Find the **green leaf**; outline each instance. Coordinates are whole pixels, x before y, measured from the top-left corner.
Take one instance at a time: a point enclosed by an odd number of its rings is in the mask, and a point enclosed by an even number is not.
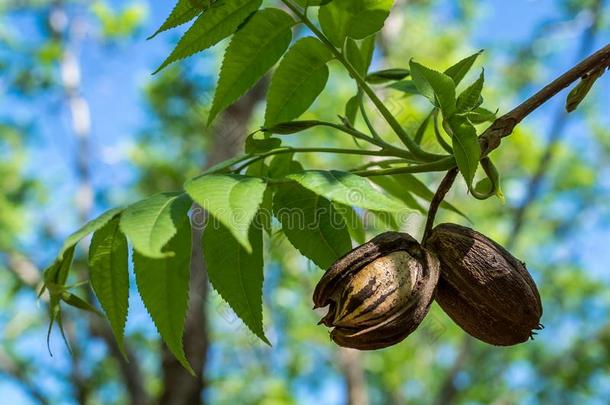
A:
[[[179,362],[193,375],[195,375],[185,355],[182,342],[187,311],[190,271],[191,241],[191,228],[187,216],[177,225],[177,231],[174,237],[168,242],[168,248],[176,254],[172,257],[156,258],[150,258],[142,255],[135,249],[133,253],[134,270],[138,290],[146,308],[163,340]]]
[[[327,199],[294,183],[280,185],[275,192],[273,207],[275,217],[281,222],[283,231],[293,246],[322,269],[326,269],[339,258],[351,250],[351,242],[349,233],[343,217]]]
[[[366,76],[366,81],[372,84],[383,84],[392,81],[399,81],[404,79],[410,75],[410,71],[406,69],[395,68],[391,69],[387,69],[374,72],[371,73]]]
[[[263,153],[280,147],[282,140],[277,138],[265,137],[261,138],[260,133],[257,138],[257,132],[249,135],[246,139],[245,144],[245,149],[246,153],[252,154]]]
[[[455,110],[456,99],[455,88],[455,84],[450,76],[426,67],[412,60],[410,62],[410,72],[415,85],[421,94],[428,98],[434,105],[440,107],[444,116],[449,117]]]
[[[160,193],[129,206],[121,216],[120,225],[121,230],[140,254],[153,258],[159,258],[173,255],[175,253],[170,249],[163,249],[168,242],[177,232],[177,226],[186,217],[192,203],[189,196],[184,193]]]
[[[417,211],[423,215],[427,214],[427,210],[411,195],[408,188],[401,184],[394,178],[390,176],[374,176],[370,180],[386,191],[392,196],[402,201],[407,206]]]
[[[345,48],[344,53],[347,60],[361,76],[367,75],[366,74],[367,67],[365,66],[365,62],[358,43],[354,39],[348,38],[345,44]]]
[[[296,2],[297,3],[303,7],[314,6],[318,6],[326,4],[332,1],[333,0],[295,0]]]
[[[108,319],[121,352],[126,356],[123,338],[128,309],[129,284],[127,240],[120,230],[119,219],[116,218],[94,233],[89,250],[89,272],[92,287]]]
[[[65,291],[61,294],[61,300],[71,306],[75,308],[83,310],[97,315],[103,318],[103,315],[92,305],[88,302],[81,298],[69,292]]]
[[[200,16],[193,25],[183,36],[178,43],[176,47],[165,61],[156,69],[155,74],[173,62],[183,59],[209,48],[235,32],[239,26],[246,18],[260,7],[262,0],[227,0],[220,5],[211,8]]]
[[[289,174],[303,171],[303,168],[301,164],[293,159],[294,155],[293,153],[286,153],[274,156],[270,163],[269,177],[274,178],[280,178],[284,177]]]
[[[404,93],[407,95],[413,95],[420,94],[420,93],[413,80],[403,80],[398,82],[390,84],[388,87],[393,89]]]
[[[272,78],[267,97],[267,106],[265,116],[265,126],[270,126],[282,122],[290,121],[298,117],[309,108],[325,87],[330,73],[326,63],[332,59],[332,54],[318,39],[311,37],[305,37],[296,42],[288,51],[280,63]]]
[[[333,207],[342,215],[350,235],[353,240],[360,245],[365,243],[366,239],[366,231],[365,226],[361,218],[353,207],[347,206],[336,202],[332,203]]]
[[[252,156],[248,155],[239,155],[216,164],[203,171],[200,175],[201,176],[212,174],[215,174],[227,171],[230,167],[249,159]]]
[[[432,200],[434,196],[434,192],[428,188],[428,186],[412,174],[401,174],[397,175],[387,176],[394,178],[396,182],[413,194],[428,201]],[[466,215],[452,205],[445,201],[443,201],[440,206],[440,207],[454,212],[470,221]]]
[[[78,242],[88,235],[96,231],[105,225],[116,216],[120,214],[123,210],[123,208],[114,208],[105,212],[96,218],[90,221],[78,230],[67,237],[58,255],[58,260],[61,261],[65,254],[69,249],[73,249]]]
[[[203,232],[204,255],[211,284],[237,315],[253,333],[266,343],[270,344],[264,333],[262,307],[263,269],[262,232],[260,228],[253,226],[249,228],[249,239],[252,245],[251,252],[247,252],[244,248],[234,237],[231,231],[221,224],[210,222]]]
[[[234,35],[230,44],[225,53],[216,91],[208,120],[208,124],[212,122],[216,116],[249,90],[277,62],[287,49],[292,39],[291,28],[295,21],[286,13],[278,9],[268,8],[255,13],[241,29]]]
[[[65,286],[73,260],[75,251],[75,246],[73,245],[66,250],[61,257],[58,257],[52,265],[45,269],[43,276],[45,285],[40,293],[41,294],[46,288],[52,296],[59,296],[59,294],[65,290]]]
[[[483,50],[480,51],[461,60],[443,72],[452,78],[456,86],[460,83],[468,72],[469,72],[479,55],[482,54]]]
[[[478,79],[471,85],[467,88],[459,95],[456,103],[456,107],[458,112],[469,112],[480,106],[482,102],[481,93],[483,88],[484,80],[484,71],[482,71]]]
[[[296,121],[284,122],[276,124],[270,127],[265,127],[261,129],[262,131],[280,135],[288,135],[304,131],[304,130],[323,124],[323,121],[309,120],[302,120],[300,121]]]
[[[360,52],[362,56],[364,64],[363,75],[366,75],[372,63],[373,58],[376,44],[376,35],[371,35],[360,41]]]
[[[346,38],[363,39],[372,35],[381,30],[390,11],[394,2],[393,0],[335,0],[319,8],[319,20],[322,30],[333,44],[338,48],[342,48]]]
[[[499,172],[489,157],[486,157],[480,161],[487,177],[476,183],[474,190],[471,190],[473,196],[478,199],[486,199],[495,194],[504,203],[504,195],[501,188]]]
[[[465,114],[468,119],[469,119],[471,123],[475,124],[479,124],[487,122],[491,122],[495,120],[497,115],[497,111],[493,112],[481,107],[479,107],[474,110]]]
[[[359,108],[359,102],[358,97],[360,96],[354,96],[350,98],[346,104],[345,109],[345,116],[347,120],[351,126],[354,126],[358,114]]]
[[[160,33],[179,26],[184,24],[190,21],[202,12],[202,9],[193,7],[192,0],[179,0],[168,17],[158,30],[152,35],[147,39],[151,39]]]
[[[261,204],[266,187],[266,183],[262,179],[240,175],[219,175],[202,176],[189,181],[184,186],[186,191],[193,199],[198,204],[224,225],[237,240],[248,252],[252,252],[252,247],[249,238],[249,232],[250,226]]]
[[[603,75],[606,70],[606,67],[603,67],[589,73],[581,78],[580,82],[571,90],[567,97],[566,102],[566,111],[571,112],[575,110],[585,98],[588,94],[592,88],[595,82]]]
[[[355,206],[371,210],[382,211],[392,211],[397,212],[406,210],[407,208],[401,201],[395,198],[384,194],[372,187],[371,183],[367,179],[347,172],[335,171],[326,171],[312,170],[286,176],[286,177],[299,183],[304,187],[330,200],[350,206]]]
[[[476,130],[472,124],[465,118],[460,116],[452,116],[448,122],[452,132],[452,144],[455,157],[458,167],[464,177],[469,188],[471,188],[475,173],[479,163],[480,157],[480,147],[478,141]]]
[[[372,227],[376,229],[381,229],[388,230],[399,231],[401,227],[400,218],[396,213],[377,211],[370,211],[368,220],[373,219],[372,223]]]

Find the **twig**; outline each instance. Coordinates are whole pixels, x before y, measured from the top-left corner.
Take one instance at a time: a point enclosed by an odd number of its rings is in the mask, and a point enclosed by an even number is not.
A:
[[[447,193],[451,188],[457,176],[459,168],[455,167],[449,170],[441,182],[432,200],[431,201],[424,232],[422,239],[422,243],[425,243],[433,227],[435,218],[439,207]]]
[[[511,250],[522,230],[523,219],[528,209],[535,201],[537,197],[537,191],[543,179],[544,175],[552,160],[554,147],[561,137],[565,126],[567,116],[562,108],[556,116],[550,131],[550,137],[545,151],[534,174],[530,179],[525,197],[512,219],[513,229],[506,243],[506,247]],[[436,397],[435,404],[443,404],[453,402],[458,391],[454,383],[455,378],[468,358],[475,338],[465,336],[460,348],[456,361],[443,380],[442,387]],[[598,28],[603,0],[599,0],[590,8],[594,19],[592,23],[584,33],[579,55],[588,53]],[[519,106],[512,111],[520,110]],[[604,49],[609,49],[607,45]]]
[[[520,123],[523,119],[562,90],[570,85],[592,70],[605,66],[610,66],[610,43],[602,48],[573,67],[522,103],[512,110],[495,121],[481,136],[479,140],[482,152],[481,156],[484,157],[499,146],[502,138],[511,134],[516,125]]]

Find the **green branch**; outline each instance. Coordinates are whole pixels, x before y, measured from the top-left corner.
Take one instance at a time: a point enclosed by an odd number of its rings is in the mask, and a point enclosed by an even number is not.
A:
[[[301,9],[290,0],[281,0],[319,40],[330,50],[335,57],[346,69],[356,82],[361,90],[364,91],[396,134],[414,156],[423,161],[429,162],[437,160],[443,156],[426,152],[419,147],[408,135],[404,129],[373,90],[366,82],[357,70],[348,62],[344,56],[309,19]]]

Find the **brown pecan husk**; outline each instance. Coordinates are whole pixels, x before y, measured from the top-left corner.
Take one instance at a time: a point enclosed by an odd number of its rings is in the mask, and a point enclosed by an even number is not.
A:
[[[316,308],[329,306],[328,314],[319,322],[333,329],[330,335],[333,341],[341,346],[363,350],[371,350],[391,346],[401,341],[417,328],[427,313],[433,299],[439,275],[439,267],[438,260],[409,235],[404,233],[386,232],[350,252],[333,264],[326,272],[316,287],[313,298]]]
[[[436,295],[436,300],[445,312],[464,330],[471,335],[489,344],[501,346],[513,345],[527,341],[541,327],[540,320],[543,310],[538,290],[525,265],[514,257],[503,247],[480,233],[469,228],[453,224],[443,224],[435,227],[426,243],[426,248],[434,251],[440,261],[441,272]]]

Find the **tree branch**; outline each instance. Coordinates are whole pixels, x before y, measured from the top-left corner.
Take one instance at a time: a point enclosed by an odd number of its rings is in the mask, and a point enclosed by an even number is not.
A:
[[[509,112],[496,120],[479,138],[482,152],[482,157],[486,156],[500,145],[502,138],[511,134],[516,125],[540,106],[553,97],[558,93],[591,71],[597,69],[610,66],[610,43],[585,59],[563,74],[532,96]]]

